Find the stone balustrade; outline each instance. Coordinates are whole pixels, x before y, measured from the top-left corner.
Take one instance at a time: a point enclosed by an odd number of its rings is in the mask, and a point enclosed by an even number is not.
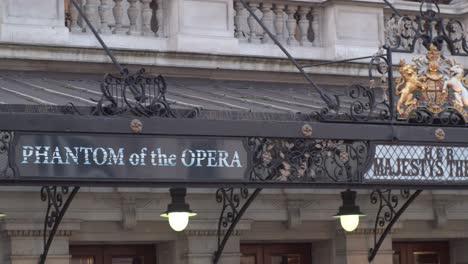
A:
[[[273,2],[266,0],[260,2],[254,1],[248,2],[249,6],[276,37],[281,42],[290,46],[319,46],[319,8],[314,8],[307,2],[277,1]],[[234,17],[235,29],[235,37],[242,42],[247,42],[257,44],[269,44],[274,42],[271,39],[264,31],[239,1],[234,1],[234,8],[236,12]]]
[[[163,19],[163,0],[81,0],[80,4],[86,15],[95,28],[102,34],[112,34],[140,36],[155,36],[160,37],[164,36]],[[70,13],[70,31],[74,33],[79,32],[91,32],[72,4],[71,3],[68,9]]]

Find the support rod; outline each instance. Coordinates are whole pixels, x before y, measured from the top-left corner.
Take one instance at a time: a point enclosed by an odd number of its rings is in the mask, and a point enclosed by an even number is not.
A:
[[[126,76],[128,74],[113,55],[111,51],[102,39],[92,24],[84,13],[77,1],[78,0],[72,0],[73,5],[77,10],[79,14],[83,19],[101,45],[104,50],[109,57],[112,61],[114,65],[122,75]]]
[[[218,263],[226,245],[236,226],[241,219],[244,214],[251,204],[255,199],[261,191],[263,189],[257,188],[248,199],[244,204],[229,227],[229,228],[224,236],[222,241],[214,255],[214,257],[213,264],[218,264]]]
[[[80,188],[81,187],[74,187],[72,191],[63,205],[63,207],[61,207],[59,212],[55,212],[50,210],[55,210],[50,208],[50,200],[48,207],[44,225],[44,237],[46,237],[48,232],[47,231],[48,222],[50,217],[56,217],[54,222],[53,220],[53,225],[52,229],[48,235],[48,237],[45,241],[43,253],[41,255],[39,260],[39,264],[45,264],[46,259],[54,238],[62,220],[70,205]],[[51,188],[54,187],[46,186],[42,188],[46,189],[48,194],[47,199],[55,199],[55,197],[50,196],[56,194],[51,194]],[[58,213],[58,215],[54,214]],[[67,188],[69,187],[64,187]]]
[[[387,0],[383,0],[386,5],[389,6],[398,17],[402,17],[402,16],[396,8]]]
[[[393,218],[386,227],[375,246],[369,250],[368,263],[372,262],[377,254],[383,242],[388,234],[391,230],[394,225],[409,206],[419,195],[423,190],[416,190],[410,197],[403,205],[398,211]],[[373,231],[377,233],[377,230]]]
[[[370,59],[376,57],[373,55],[371,56],[367,56],[352,58],[340,60],[335,61],[331,61],[314,64],[308,65],[304,65],[300,67],[304,68],[308,68],[313,67],[326,65],[340,63],[353,61],[366,59]],[[382,56],[384,56],[383,54]]]
[[[274,42],[282,51],[294,65],[309,83],[319,94],[322,99],[327,105],[331,109],[335,109],[339,106],[336,98],[334,98],[327,93],[314,82],[310,76],[306,73],[304,69],[297,61],[287,50],[280,42],[276,37],[261,20],[255,13],[248,5],[245,0],[239,0],[244,7],[250,14],[258,23],[262,28]]]

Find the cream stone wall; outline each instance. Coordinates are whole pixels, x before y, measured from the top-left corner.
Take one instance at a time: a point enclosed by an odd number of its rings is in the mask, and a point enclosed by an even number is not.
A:
[[[69,245],[84,244],[117,244],[148,243],[157,245],[157,253],[160,263],[186,264],[191,263],[210,263],[217,246],[217,221],[220,211],[220,205],[215,202],[213,189],[190,189],[187,199],[192,209],[198,213],[197,217],[192,219],[186,231],[179,233],[172,231],[166,221],[159,216],[164,210],[170,200],[166,189],[92,188],[84,188],[77,196],[69,210],[50,251],[50,259],[47,263],[69,264]],[[302,190],[265,190],[250,207],[226,247],[221,263],[238,264],[240,256],[239,244],[249,242],[304,242],[311,243],[314,263],[329,264],[366,264],[369,247],[373,247],[373,226],[377,207],[369,203],[369,191],[360,191],[357,203],[368,216],[363,218],[358,230],[352,233],[344,233],[336,220],[332,218],[340,205],[339,190],[308,191]],[[451,243],[453,263],[463,264],[467,257],[463,248],[468,240],[467,222],[468,216],[466,193],[460,192],[451,194],[446,192],[438,193],[425,192],[414,202],[403,216],[385,241],[374,263],[392,263],[392,241],[416,241],[445,240]],[[37,263],[37,259],[42,251],[42,230],[46,204],[39,201],[38,189],[29,188],[20,193],[21,189],[6,191],[4,187],[0,193],[0,211],[7,213],[8,217],[1,221],[0,257],[8,264]],[[441,226],[437,224],[437,214],[433,205],[434,201],[445,201],[447,221]],[[130,199],[131,196],[135,210],[124,210],[123,204]],[[125,224],[126,219],[135,219],[133,224]],[[297,208],[301,213],[295,212],[290,208]],[[296,218],[293,225],[290,218]]]

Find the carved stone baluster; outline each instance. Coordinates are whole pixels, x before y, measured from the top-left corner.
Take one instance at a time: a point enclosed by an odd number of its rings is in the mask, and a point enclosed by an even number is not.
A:
[[[260,43],[260,39],[258,35],[256,30],[257,28],[257,23],[254,18],[254,17],[250,15],[248,18],[248,23],[250,30],[249,42],[252,43]],[[249,7],[251,8],[253,12],[256,12],[258,10],[259,4],[257,3],[249,3]]]
[[[78,11],[77,10],[73,4],[70,4],[70,10],[71,24],[70,28],[71,32],[82,32],[82,29],[78,23],[79,17]]]
[[[235,1],[234,6],[234,8],[236,12],[234,19],[235,25],[235,37],[239,39],[241,41],[245,41],[247,40],[245,32],[243,31],[242,24],[244,18],[245,20],[244,11],[245,9],[241,2],[237,1]]]
[[[298,8],[297,6],[291,5],[287,5],[286,10],[286,12],[288,16],[287,23],[287,27],[289,35],[287,41],[288,44],[293,46],[298,45],[298,43],[295,36],[297,24],[296,20],[294,16]]]
[[[122,24],[124,12],[122,2],[124,0],[114,0],[115,4],[113,8],[113,12],[115,23],[115,27],[113,31],[114,34],[123,34],[125,31]]]
[[[98,8],[99,10],[99,0],[87,0],[85,5],[84,8],[84,12],[86,16],[94,27],[97,29],[101,28],[100,27],[100,20],[99,13]],[[90,29],[86,27],[85,31],[87,32],[91,32],[91,30]]]
[[[301,6],[298,11],[300,18],[299,22],[300,36],[300,44],[303,46],[308,46],[312,44],[309,40],[308,36],[310,24],[311,24],[308,18],[308,15],[311,9],[310,7]]]
[[[111,7],[109,3],[109,0],[101,0],[101,4],[99,8],[99,12],[101,21],[101,25],[99,31],[99,32],[104,34],[108,34],[110,33],[110,29],[109,25],[110,19],[108,14]]]
[[[262,19],[262,21],[271,32],[273,32],[274,25],[273,24],[274,18],[272,8],[273,5],[269,3],[263,3],[261,7],[261,10],[263,14]],[[268,43],[272,42],[272,41],[269,35],[265,32],[262,41],[262,43]]]
[[[311,40],[312,38],[312,44],[315,46],[321,46],[321,41],[319,28],[320,24],[321,16],[320,18],[321,13],[319,8],[313,8],[311,14],[313,15],[311,16],[312,22],[312,26],[311,31],[312,29],[312,35]]]
[[[155,34],[153,32],[151,29],[151,25],[152,11],[150,6],[150,2],[153,0],[140,0],[142,5],[141,5],[142,25],[142,34],[146,36],[150,36]]]
[[[156,16],[156,20],[157,26],[156,35],[159,37],[163,37],[164,35],[163,19],[164,19],[163,15],[164,13],[163,4],[163,0],[157,0],[156,3],[157,3]]]
[[[138,14],[139,16],[139,11],[137,7],[137,4],[138,0],[128,0],[130,6],[129,7],[127,11],[127,14],[129,18],[130,24],[129,30],[128,30],[127,34],[130,35],[138,35],[139,33],[137,24]]]
[[[276,32],[276,36],[279,42],[284,42],[284,17],[284,5],[275,4],[274,11],[275,15],[275,19],[274,23]]]

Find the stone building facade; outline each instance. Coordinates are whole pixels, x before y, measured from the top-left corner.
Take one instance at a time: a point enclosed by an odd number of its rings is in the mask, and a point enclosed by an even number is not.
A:
[[[121,63],[133,70],[142,67],[153,73],[175,78],[196,78],[214,82],[241,81],[255,88],[258,83],[273,82],[284,86],[304,84],[303,78],[237,0],[81,0],[83,10]],[[97,247],[111,246],[152,245],[159,264],[210,264],[217,245],[217,223],[221,206],[216,202],[213,189],[188,189],[188,202],[198,214],[183,233],[173,232],[161,215],[170,200],[167,189],[149,188],[88,188],[81,190],[68,212],[51,249],[47,263],[56,264],[89,263],[73,255],[73,250],[90,245]],[[333,217],[341,203],[338,190],[265,190],[249,209],[229,242],[221,260],[222,264],[239,264],[243,255],[242,249],[245,245],[306,244],[310,248],[311,264],[367,264],[368,249],[373,246],[372,232],[377,208],[369,200],[370,191],[359,191],[358,203],[367,215],[354,233],[345,233]],[[249,2],[249,6],[258,14],[295,58],[306,64],[372,55],[392,36],[390,10],[379,0],[261,0]],[[5,0],[0,2],[0,71],[86,74],[102,74],[115,71],[109,59],[68,0]],[[384,264],[399,263],[394,256],[398,244],[439,242],[447,244],[451,264],[468,263],[468,193],[460,191],[425,191],[407,211],[384,243],[374,263]],[[5,187],[0,187],[0,211],[8,215],[0,223],[0,262],[7,264],[36,264],[43,247],[42,234],[45,205],[39,198],[39,187]],[[312,67],[307,69],[318,84],[342,86],[357,81],[367,81],[367,61],[362,61]],[[461,19],[468,28],[468,1],[453,0],[440,6],[443,17]],[[411,1],[392,0],[396,7],[406,13],[416,14],[420,5]],[[27,98],[24,93],[0,86],[9,95]],[[404,58],[409,62],[414,54],[398,53],[394,61]],[[468,57],[456,56],[457,61],[468,67]],[[6,97],[0,99],[1,103],[10,103]],[[416,47],[417,52],[423,52],[422,47]]]

